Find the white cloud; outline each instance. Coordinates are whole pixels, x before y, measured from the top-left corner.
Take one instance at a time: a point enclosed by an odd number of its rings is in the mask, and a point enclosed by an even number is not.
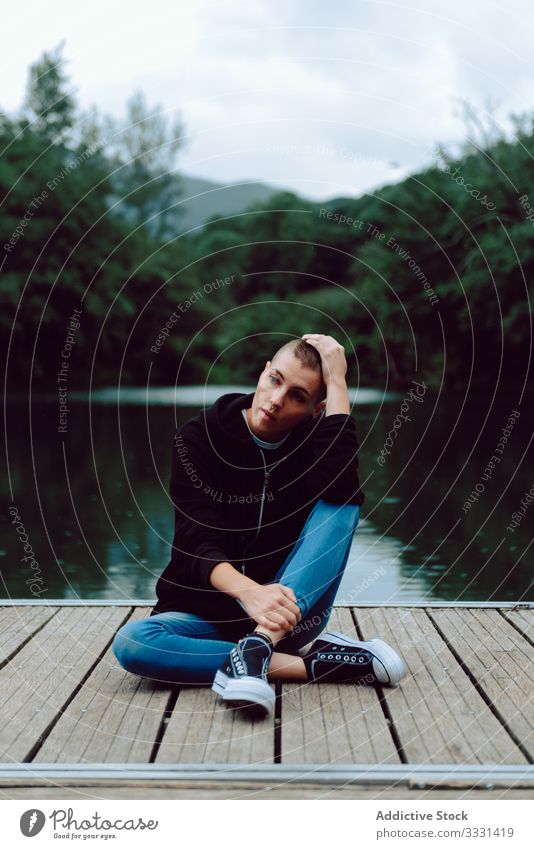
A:
[[[83,7],[68,0],[29,0],[4,25],[1,106],[12,110],[20,104],[28,65],[43,51],[65,38],[69,69],[83,108],[95,102],[102,110],[118,114],[134,88],[143,87],[150,103],[161,102],[167,111],[180,110],[190,137],[180,165],[192,173],[227,182],[245,177],[272,180],[318,197],[349,191],[353,193],[396,178],[429,161],[425,150],[435,141],[459,139],[465,134],[454,107],[461,97],[481,106],[491,97],[498,105],[498,118],[504,122],[509,112],[534,109],[534,86],[530,61],[532,33],[527,0],[512,0],[504,9],[484,0],[412,0],[409,6],[399,0],[326,3],[277,0],[177,3],[165,0],[128,3],[95,1]],[[265,144],[294,145],[301,154],[267,154]],[[329,149],[331,153],[309,153],[310,144]],[[369,159],[384,160],[384,167],[370,166]],[[340,149],[356,152],[351,160]],[[397,171],[388,166],[391,162],[401,163]]]

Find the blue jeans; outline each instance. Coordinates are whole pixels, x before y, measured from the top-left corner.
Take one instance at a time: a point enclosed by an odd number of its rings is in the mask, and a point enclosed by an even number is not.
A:
[[[245,615],[242,623],[211,622],[195,614],[184,612],[164,612],[145,619],[126,623],[116,634],[113,644],[113,650],[120,665],[128,671],[141,676],[167,682],[196,685],[211,684],[216,673],[239,638],[254,629],[255,623]],[[297,541],[272,581],[293,588],[302,616],[298,624],[277,644],[276,651],[293,654],[320,634],[326,627],[337,591],[347,562],[353,535],[359,520],[359,508],[355,505],[336,505],[320,499],[310,512]],[[241,633],[235,632],[240,625]]]

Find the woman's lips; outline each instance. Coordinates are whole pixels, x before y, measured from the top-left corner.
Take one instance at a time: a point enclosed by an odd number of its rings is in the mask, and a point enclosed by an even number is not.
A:
[[[276,421],[275,417],[266,410],[264,408],[260,408],[260,410],[263,414],[265,419],[269,421]]]

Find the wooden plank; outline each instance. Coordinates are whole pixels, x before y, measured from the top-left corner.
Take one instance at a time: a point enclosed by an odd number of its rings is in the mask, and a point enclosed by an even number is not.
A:
[[[34,762],[47,763],[57,762],[128,763],[149,762],[171,691],[171,685],[158,683],[130,674],[120,667],[110,647],[73,700],[67,707],[34,758]],[[136,608],[129,621],[142,619],[150,616],[150,608]]]
[[[350,685],[324,684],[284,684],[282,691],[282,763],[378,763],[399,762],[399,758],[374,687]],[[345,633],[349,636],[358,639],[349,610],[335,609],[329,623],[329,628]]]
[[[532,732],[534,724],[534,665],[532,661],[532,647],[513,626],[496,611],[474,610],[465,611],[462,616],[455,610],[433,610],[431,615],[443,632],[446,639],[476,680],[477,685],[491,702],[501,719],[529,753],[530,758],[534,758],[534,736]]]
[[[67,702],[104,651],[128,613],[128,609],[90,607],[86,608],[62,608],[21,650],[0,672],[0,709],[2,720],[0,731],[0,751],[2,761],[24,761],[48,732]]]
[[[502,612],[507,620],[514,624],[517,629],[534,645],[534,609],[527,610],[523,609],[513,610],[503,609]]]
[[[4,665],[23,645],[35,633],[58,611],[57,607],[38,606],[34,607],[28,606],[0,608],[0,667]]]
[[[0,645],[17,652],[0,672],[0,708],[3,720],[0,738],[3,760],[23,761],[43,737],[35,762],[148,762],[170,693],[170,686],[138,678],[121,670],[107,645],[128,615],[128,608],[26,606],[19,608],[0,607]],[[384,688],[384,695],[403,748],[410,763],[526,763],[525,757],[453,656],[452,647],[511,732],[531,753],[534,681],[531,644],[521,635],[532,636],[533,610],[507,610],[503,616],[497,610],[360,608],[355,611],[365,638],[378,634],[400,650],[411,673],[398,689]],[[291,685],[283,686],[281,743],[283,763],[399,763],[398,755],[374,688],[331,685]],[[224,706],[210,689],[182,688],[157,754],[159,763],[272,763],[274,754],[274,720],[253,720]],[[348,609],[336,609],[329,627],[355,635]],[[149,609],[137,609],[134,617],[148,616]],[[445,636],[444,641],[432,623],[432,617]],[[98,657],[102,658],[84,681]]]
[[[156,758],[156,763],[274,763],[274,719],[254,719],[239,710],[229,708],[207,687],[189,688],[183,687],[181,691],[169,721]]]
[[[526,759],[476,690],[433,625],[424,609],[357,608],[355,614],[365,640],[378,635],[393,646],[404,659],[407,669],[407,676],[397,688],[383,688],[386,703],[408,763],[525,763]],[[469,610],[457,610],[454,624],[461,632],[463,619],[471,614]]]

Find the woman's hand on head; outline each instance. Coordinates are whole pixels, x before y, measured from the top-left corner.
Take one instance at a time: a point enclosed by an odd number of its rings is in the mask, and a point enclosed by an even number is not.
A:
[[[307,333],[302,336],[303,340],[312,346],[316,348],[321,358],[321,363],[324,382],[327,387],[332,382],[336,382],[336,380],[344,380],[347,372],[347,363],[343,346],[338,343],[333,337],[321,334]]]

